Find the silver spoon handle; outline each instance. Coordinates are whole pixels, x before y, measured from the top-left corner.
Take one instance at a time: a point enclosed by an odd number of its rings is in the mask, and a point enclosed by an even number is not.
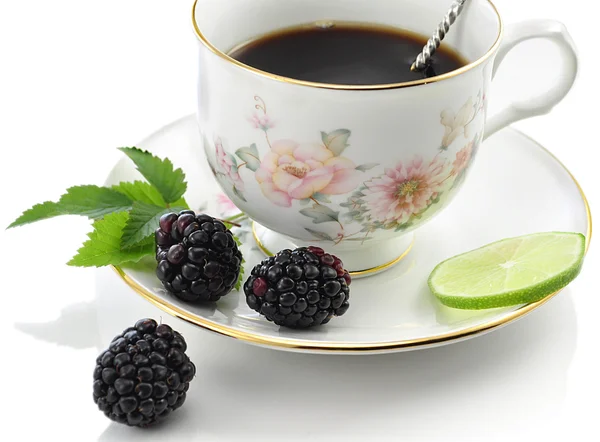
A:
[[[437,27],[432,36],[427,42],[421,53],[417,57],[411,68],[412,71],[425,69],[428,61],[440,45],[442,40],[444,39],[451,26],[460,14],[466,1],[467,0],[455,0],[441,23]]]

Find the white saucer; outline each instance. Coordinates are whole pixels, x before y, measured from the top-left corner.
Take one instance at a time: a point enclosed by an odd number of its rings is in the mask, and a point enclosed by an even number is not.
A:
[[[213,305],[191,305],[177,299],[164,292],[150,265],[116,269],[125,282],[146,299],[164,311],[199,326],[198,330],[205,329],[254,344],[284,350],[318,353],[382,353],[429,347],[458,341],[483,334],[521,317],[549,300],[552,296],[533,304],[486,311],[459,311],[442,306],[430,293],[426,284],[427,277],[435,265],[446,258],[502,238],[543,231],[573,231],[585,234],[589,243],[591,232],[591,215],[586,199],[576,180],[559,160],[534,141],[516,130],[506,129],[485,142],[479,151],[473,170],[455,201],[439,216],[416,232],[413,249],[399,264],[380,274],[354,281],[351,287],[350,308],[344,316],[333,319],[328,325],[308,330],[291,330],[274,325],[247,307],[243,293],[233,292]],[[162,157],[167,156],[187,173],[189,186],[186,197],[192,208],[200,208],[215,216],[228,208],[219,199],[220,191],[204,159],[195,117],[188,116],[163,128],[138,145]],[[241,232],[247,275],[252,266],[264,258],[247,225]],[[107,180],[109,184],[141,178],[130,162],[124,158],[114,167]]]

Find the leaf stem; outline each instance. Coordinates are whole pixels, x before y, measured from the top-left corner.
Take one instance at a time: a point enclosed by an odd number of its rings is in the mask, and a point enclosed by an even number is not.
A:
[[[247,218],[247,215],[243,212],[238,213],[238,214],[228,217],[224,219],[214,218],[222,222],[230,224],[237,227],[242,227],[241,224],[235,222],[235,221],[240,220]]]
[[[215,219],[224,223],[225,223],[238,227],[242,227],[241,224],[223,219],[217,218],[215,218]]]
[[[245,218],[247,216],[244,212],[240,212],[240,213],[231,216],[225,219],[226,222],[228,222],[241,219],[241,218]]]

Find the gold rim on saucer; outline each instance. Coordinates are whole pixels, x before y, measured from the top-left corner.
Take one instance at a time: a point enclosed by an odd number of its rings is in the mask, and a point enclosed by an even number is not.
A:
[[[527,314],[547,302],[558,294],[560,290],[539,301],[522,306],[504,317],[499,319],[461,330],[417,339],[382,342],[370,342],[357,344],[345,342],[308,342],[278,337],[267,336],[229,327],[192,314],[147,290],[126,274],[121,268],[113,266],[118,275],[136,292],[148,301],[165,312],[190,323],[219,334],[259,345],[280,348],[312,351],[330,353],[374,353],[416,347],[431,346],[445,342],[459,340],[481,334],[507,324]],[[591,212],[587,198],[578,181],[563,163],[554,155],[530,137],[519,131],[515,131],[538,146],[553,158],[568,174],[577,188],[585,208],[587,224],[586,241],[586,254],[589,249],[592,233],[592,221]]]
[[[310,342],[279,337],[267,336],[233,328],[222,324],[216,323],[188,312],[146,289],[128,275],[119,267],[113,266],[113,268],[124,282],[145,299],[163,311],[171,315],[202,328],[226,336],[262,346],[293,350],[302,350],[326,353],[372,353],[383,352],[420,347],[432,346],[453,341],[457,341],[480,335],[510,323],[524,316],[554,298],[561,290],[533,303],[521,306],[504,317],[488,322],[460,330],[421,338],[381,342],[370,342],[360,343],[323,341],[319,342]],[[578,191],[585,209],[587,229],[586,234],[585,251],[588,252],[593,231],[591,210],[586,196],[577,179],[559,159],[534,139],[518,130],[511,129],[525,139],[529,140],[557,162],[569,176]]]
[[[375,274],[383,271],[395,265],[408,255],[414,244],[414,237],[410,244],[401,255],[386,263],[371,268],[355,271],[349,271],[350,276],[357,278]],[[260,239],[256,230],[256,222],[252,220],[251,227],[254,240],[261,251],[267,256],[272,256],[275,254],[268,249]]]
[[[212,44],[202,32],[196,20],[196,11],[198,0],[195,0],[192,9],[192,23],[197,37],[209,50],[224,60],[248,72],[281,82],[317,88],[344,90],[377,90],[396,89],[432,83],[440,81],[454,77],[464,73],[480,65],[492,56],[500,45],[504,29],[504,25],[500,15],[496,7],[491,0],[486,0],[494,11],[498,20],[499,26],[499,31],[495,41],[488,51],[482,56],[476,60],[456,70],[431,78],[406,82],[372,85],[355,85],[335,84],[315,82],[300,80],[273,74],[253,67],[245,64],[231,57]]]

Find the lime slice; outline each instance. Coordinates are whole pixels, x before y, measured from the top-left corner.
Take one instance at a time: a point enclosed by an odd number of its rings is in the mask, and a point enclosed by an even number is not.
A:
[[[580,272],[585,252],[585,236],[579,233],[548,232],[533,234],[502,240],[451,258],[437,265],[429,277],[428,283],[432,292],[443,304],[454,308],[475,310],[502,307],[535,302],[563,288],[575,278]]]

